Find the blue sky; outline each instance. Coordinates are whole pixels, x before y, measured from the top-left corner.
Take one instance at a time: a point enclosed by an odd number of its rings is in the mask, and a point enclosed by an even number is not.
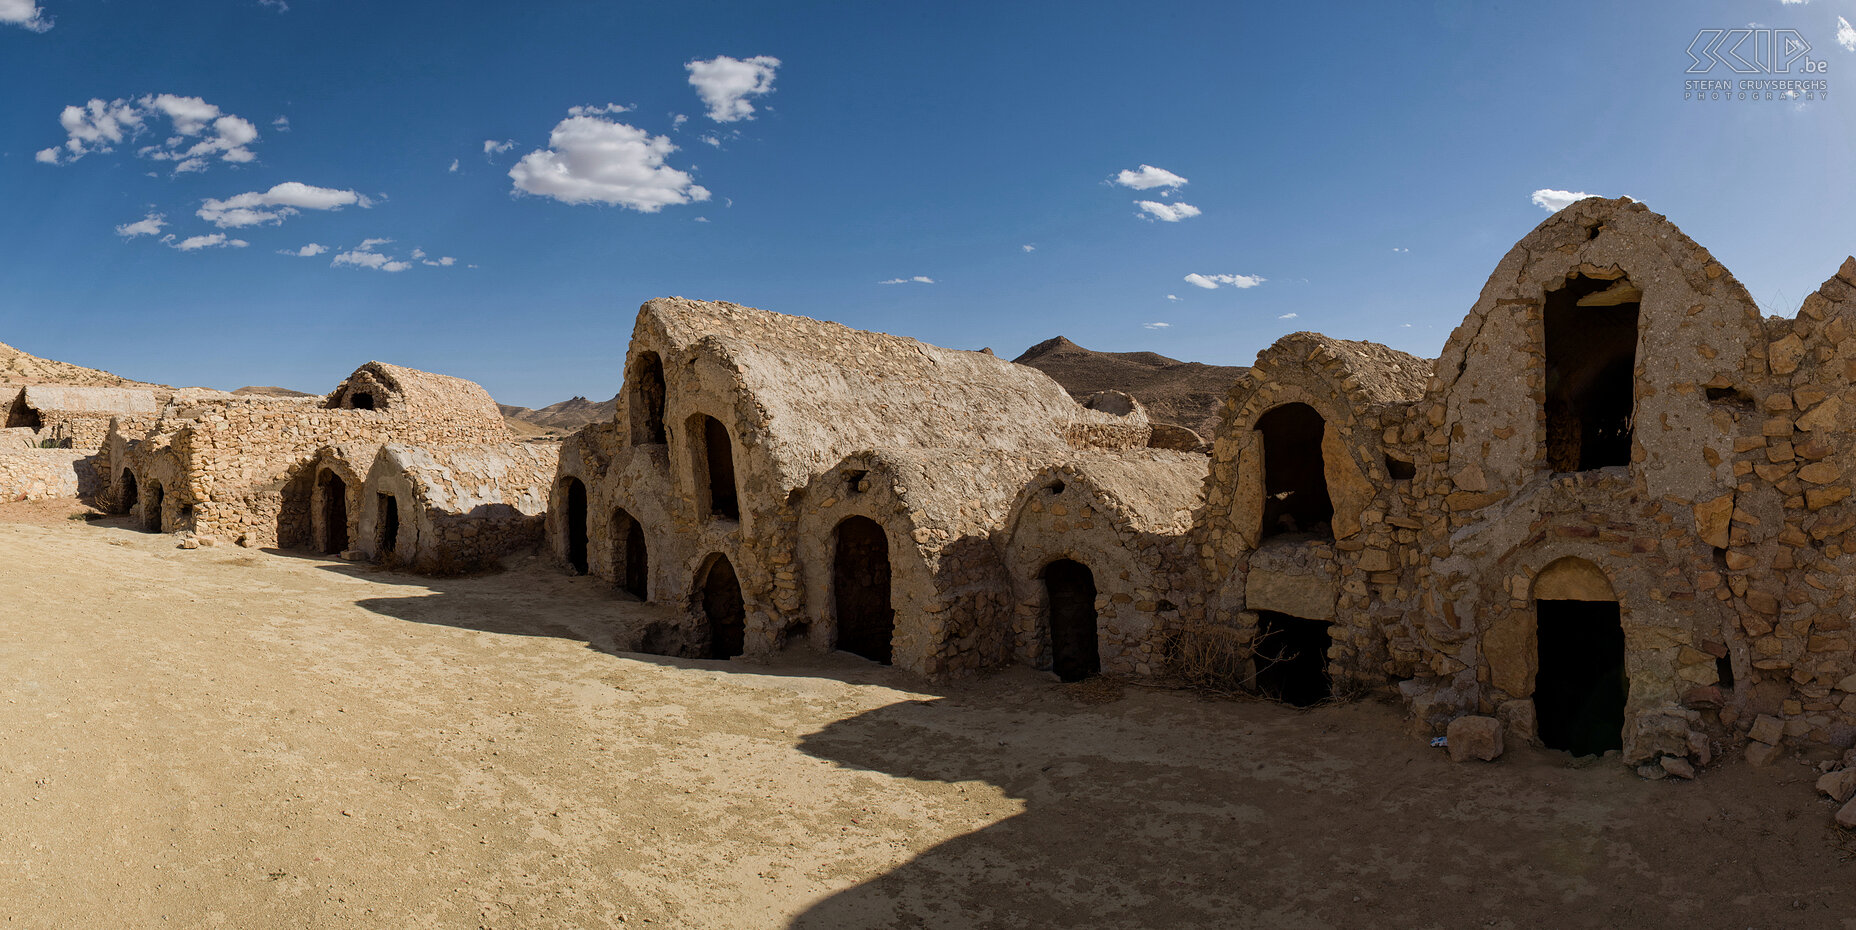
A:
[[[1634,196],[1667,215],[1732,269],[1771,313],[1788,314],[1856,248],[1851,102],[1856,89],[1850,0],[1638,3],[1192,4],[1026,3],[858,4],[349,2],[0,0],[0,343],[144,380],[225,388],[264,383],[320,392],[370,358],[478,379],[501,401],[529,405],[615,393],[637,304],[659,295],[722,299],[1011,356],[1056,333],[1091,347],[1242,365],[1281,334],[1305,328],[1435,356],[1504,251],[1549,214],[1531,198],[1540,189]],[[1826,68],[1824,100],[1696,102],[1681,99],[1697,31],[1754,25],[1796,29]]]

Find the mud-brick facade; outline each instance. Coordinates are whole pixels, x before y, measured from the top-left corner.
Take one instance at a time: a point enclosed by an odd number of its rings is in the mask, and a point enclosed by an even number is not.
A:
[[[669,620],[642,633],[638,648],[719,657],[763,654],[791,645],[845,649],[927,675],[953,675],[1042,653],[1014,632],[1021,601],[1006,554],[1006,530],[1021,490],[1046,470],[1095,457],[1125,455],[1168,475],[1168,487],[1189,486],[1187,504],[1166,498],[1169,519],[1194,509],[1205,457],[1148,451],[1151,425],[1134,399],[1109,392],[1079,404],[1043,373],[983,353],[946,350],[912,340],[729,304],[667,298],[642,306],[626,361],[623,395],[614,421],[584,429],[565,444],[549,511],[549,537],[563,562],[665,608]],[[1079,604],[1120,607],[1119,577],[1099,591],[1079,586],[1065,595]],[[1115,540],[1118,526],[1107,513],[1087,530]],[[1198,474],[1182,484],[1172,472],[1195,467]]]
[[[522,475],[551,453],[519,450],[489,395],[473,382],[372,361],[358,369],[326,397],[288,398],[183,392],[167,404],[146,434],[136,435],[117,426],[104,443],[108,487],[103,499],[117,510],[135,515],[150,529],[210,536],[243,546],[295,548],[365,557],[378,548],[378,530],[364,521],[379,498],[363,496],[370,483],[394,482],[402,500],[407,565],[464,568],[481,563],[484,550],[508,538],[534,537],[538,520],[535,481]],[[450,549],[433,547],[449,538],[458,543]],[[527,529],[511,529],[503,523],[526,524]],[[376,458],[387,456],[376,477]],[[443,509],[463,505],[461,514]]]

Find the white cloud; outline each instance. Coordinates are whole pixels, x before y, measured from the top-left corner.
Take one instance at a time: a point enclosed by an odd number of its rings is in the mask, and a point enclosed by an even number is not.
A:
[[[317,243],[309,243],[296,250],[280,250],[279,254],[295,257],[316,257],[329,251],[328,247]]]
[[[1168,322],[1149,322],[1142,325],[1144,328],[1150,330],[1160,330],[1170,328],[1171,324]]]
[[[673,118],[673,130],[678,130],[688,121],[689,117],[684,114],[672,114]]]
[[[458,173],[460,170],[460,166],[459,159],[454,159],[448,169],[448,173]]]
[[[1201,210],[1195,206],[1182,202],[1169,204],[1152,201],[1136,201],[1144,218],[1157,219],[1166,222],[1177,222],[1183,219],[1201,215]]]
[[[933,279],[927,276],[918,275],[908,278],[896,278],[877,282],[884,285],[917,283],[926,284],[931,284],[935,283]]]
[[[730,122],[753,118],[754,106],[745,98],[771,93],[776,69],[782,64],[778,59],[768,56],[759,56],[742,61],[728,56],[719,56],[707,61],[689,61],[685,66],[690,74],[689,81],[707,106],[709,118],[718,122]]]
[[[289,7],[285,0],[258,0],[261,5],[274,8],[280,14],[288,12]]]
[[[34,0],[0,0],[0,24],[18,26],[34,32],[44,32],[52,28],[52,21],[44,17],[43,11],[39,8]]]
[[[1122,170],[1110,181],[1118,185],[1139,190],[1146,190],[1159,187],[1175,189],[1188,183],[1187,179],[1164,169],[1143,164],[1136,170]]]
[[[1028,253],[1036,251],[1036,246],[1031,244],[1026,244],[1021,246],[1021,248],[1024,252]]]
[[[118,235],[128,239],[146,235],[159,235],[162,229],[167,225],[164,215],[150,212],[140,221],[116,226],[115,230]]]
[[[711,192],[694,182],[691,174],[665,165],[666,156],[679,149],[665,136],[654,136],[633,126],[591,116],[571,116],[557,124],[549,138],[550,149],[537,150],[523,157],[509,172],[516,191],[549,197],[571,204],[598,203],[614,204],[650,214],[668,206],[708,200]]]
[[[1782,5],[1797,5],[1806,3],[1810,0],[1781,0]]]
[[[1552,189],[1540,189],[1533,192],[1531,196],[1531,203],[1551,213],[1555,213],[1580,200],[1593,196],[1586,193]]]
[[[1396,253],[1407,253],[1410,251],[1409,248],[1399,247],[1393,247],[1392,251]]]
[[[369,198],[354,191],[320,188],[298,182],[283,182],[264,192],[247,192],[223,200],[207,199],[197,213],[199,217],[223,229],[281,222],[305,209],[316,210],[333,210],[352,205],[368,208],[373,204]]]
[[[1856,51],[1856,30],[1846,18],[1839,16],[1836,37],[1837,43],[1848,51]]]
[[[1294,319],[1298,318],[1299,314],[1294,312],[1284,314],[1280,315],[1276,318],[1284,320]]]
[[[568,112],[570,116],[594,116],[624,113],[634,108],[614,103],[609,103],[602,106],[594,106],[590,105],[570,107]]]
[[[121,143],[148,130],[153,119],[164,117],[170,122],[173,134],[159,143],[139,148],[136,155],[153,160],[175,162],[174,173],[202,172],[213,158],[229,163],[250,163],[256,157],[249,147],[259,136],[252,122],[228,113],[198,97],[182,97],[166,93],[106,102],[95,98],[83,106],[68,106],[61,112],[60,123],[68,135],[64,145],[38,151],[35,160],[50,164],[67,164],[94,152],[108,152]]]
[[[222,247],[243,248],[249,245],[245,240],[230,238],[224,233],[215,233],[211,234],[196,236],[175,242],[175,237],[171,235],[164,237],[163,241],[169,243],[172,248],[183,251],[191,251],[213,247]]]
[[[288,117],[279,115],[272,122],[273,128],[280,132],[287,132],[291,131],[291,126]]]
[[[335,255],[331,263],[331,267],[349,266],[377,270],[392,273],[402,272],[411,268],[412,264],[408,261],[395,259],[376,250],[378,246],[392,242],[392,239],[378,238],[366,239],[356,248]]]
[[[712,222],[705,216],[698,216],[694,218],[693,222],[702,223],[707,223]]]
[[[1183,280],[1203,289],[1216,289],[1221,285],[1227,285],[1240,289],[1248,289],[1263,283],[1266,279],[1257,275],[1216,274],[1208,275],[1193,273],[1185,276]]]
[[[429,259],[421,259],[423,265],[439,267],[450,267],[455,265],[456,261],[455,257],[445,256],[435,260]]]
[[[699,137],[700,141],[711,146],[719,148],[722,144],[719,138],[712,134],[705,134]]]
[[[1177,295],[1171,294],[1167,294],[1166,299],[1170,301],[1180,301],[1181,299]]]
[[[500,142],[496,140],[486,140],[483,144],[483,151],[486,157],[500,154],[515,147],[517,143],[513,140],[507,140]]]

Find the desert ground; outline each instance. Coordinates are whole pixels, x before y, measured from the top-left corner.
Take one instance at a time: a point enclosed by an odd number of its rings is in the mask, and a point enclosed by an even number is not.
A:
[[[1271,704],[1093,681],[1067,686],[1023,668],[941,686],[851,657],[788,653],[767,664],[678,660],[614,652],[612,633],[651,615],[595,578],[570,578],[533,558],[486,577],[433,581],[320,558],[219,547],[189,550],[115,520],[83,521],[72,502],[0,505],[0,926],[41,928],[140,927],[908,927],[1856,927],[1856,839],[1835,830],[1805,761],[1718,764],[1693,782],[1644,782],[1619,766],[1521,748],[1493,764],[1458,765],[1407,732],[1395,708],[1373,701],[1299,711]]]

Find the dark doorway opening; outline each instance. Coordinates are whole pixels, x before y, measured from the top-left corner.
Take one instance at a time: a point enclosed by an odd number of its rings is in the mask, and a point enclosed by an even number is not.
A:
[[[740,519],[731,441],[727,430],[720,421],[705,415],[698,415],[700,433],[702,437],[700,457],[706,473],[706,483],[708,511],[711,515],[728,519]]]
[[[1260,418],[1256,428],[1262,435],[1264,451],[1265,493],[1261,538],[1290,533],[1303,533],[1331,539],[1333,509],[1326,482],[1322,446],[1325,423],[1319,413],[1306,404],[1292,403],[1274,408]]]
[[[1052,669],[1063,682],[1080,681],[1100,672],[1100,664],[1097,637],[1096,587],[1091,570],[1079,562],[1065,559],[1051,563],[1044,571],[1053,662]]]
[[[664,418],[667,389],[660,357],[654,352],[640,353],[633,377],[634,385],[630,408],[632,427],[632,443],[637,444],[661,444],[667,441]]]
[[[894,628],[894,612],[891,601],[891,573],[887,535],[881,526],[869,518],[854,515],[837,526],[833,571],[833,586],[837,625],[837,648],[886,665],[891,663]]]
[[[125,468],[121,473],[121,488],[117,504],[116,513],[127,514],[131,513],[138,502],[139,490],[134,473],[130,470]]]
[[[709,648],[707,657],[713,659],[729,659],[742,654],[745,648],[745,607],[738,579],[732,565],[725,556],[717,555],[704,574],[700,587],[701,606],[707,621],[709,632]]]
[[[1539,666],[1534,695],[1539,738],[1547,747],[1567,751],[1576,756],[1598,755],[1621,747],[1628,682],[1625,666],[1625,640],[1617,601],[1536,600]]]
[[[338,555],[349,548],[347,486],[344,480],[332,471],[324,470],[317,476],[322,506],[322,553]]]
[[[151,482],[148,498],[144,505],[143,520],[144,528],[147,532],[154,533],[162,532],[165,491],[163,486],[158,482]]]
[[[391,559],[396,555],[400,528],[399,511],[396,495],[382,493],[377,495],[377,508],[380,518],[379,541],[377,547],[378,557],[383,560]]]
[[[1268,611],[1259,611],[1258,629],[1253,658],[1256,669],[1256,687],[1265,696],[1299,707],[1311,706],[1331,696],[1332,690],[1327,664],[1331,636],[1329,623]]]
[[[6,428],[26,428],[36,432],[43,429],[43,421],[39,412],[28,405],[22,399],[15,402],[9,411],[6,423]]]
[[[1544,315],[1546,452],[1550,468],[1556,472],[1571,472],[1629,464],[1633,427],[1635,350],[1637,342],[1641,292],[1626,279],[1608,281],[1576,276],[1560,289],[1547,295]]]
[[[611,524],[611,537],[618,547],[613,560],[614,574],[620,589],[642,600],[646,600],[648,587],[648,558],[642,526],[626,510],[619,508],[614,511]]]
[[[567,559],[573,573],[577,575],[587,574],[589,569],[588,554],[588,506],[587,491],[584,483],[576,478],[570,477],[565,480],[564,497],[564,527]]]
[[[366,410],[372,410],[376,409],[375,399],[371,393],[363,392],[358,392],[350,395],[350,404],[353,409]]]

